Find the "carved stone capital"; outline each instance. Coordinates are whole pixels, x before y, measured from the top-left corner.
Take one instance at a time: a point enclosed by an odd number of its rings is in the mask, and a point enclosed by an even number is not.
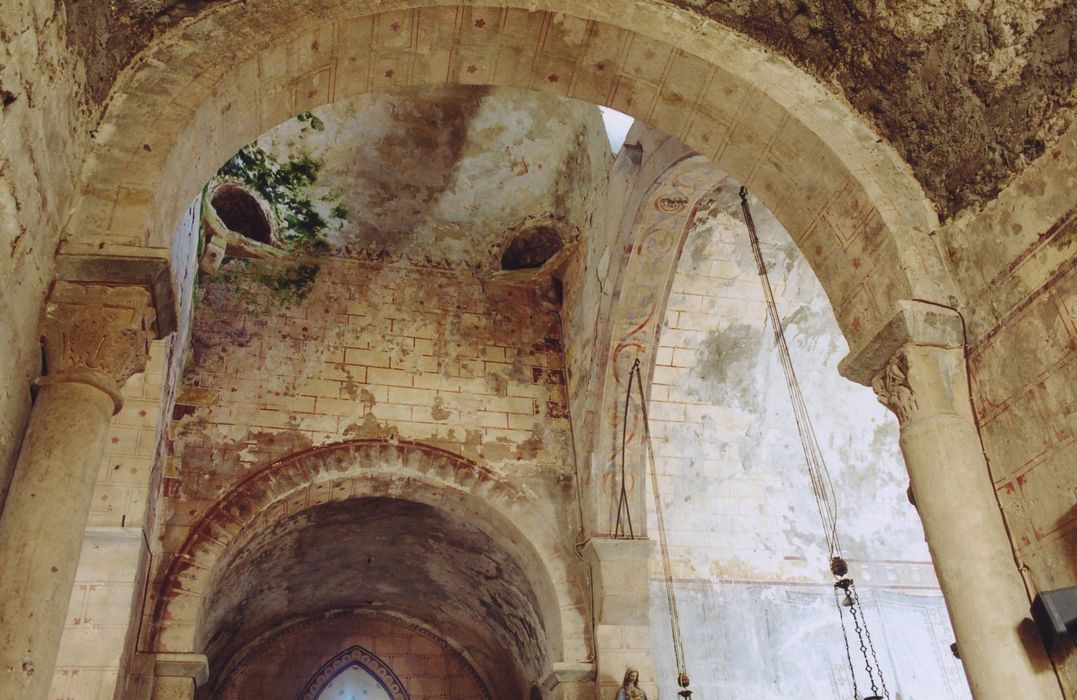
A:
[[[154,312],[150,290],[139,286],[110,286],[105,284],[58,281],[48,299],[40,327],[47,365],[47,375],[38,380],[39,385],[69,382],[89,384],[105,392],[113,399],[117,413],[122,406],[121,386],[133,375],[145,369],[150,339],[154,334]]]
[[[901,347],[874,378],[871,385],[879,401],[893,411],[902,427],[924,417],[943,415],[959,415],[971,420],[971,411],[968,394],[968,384],[963,349],[919,345],[910,343]]]

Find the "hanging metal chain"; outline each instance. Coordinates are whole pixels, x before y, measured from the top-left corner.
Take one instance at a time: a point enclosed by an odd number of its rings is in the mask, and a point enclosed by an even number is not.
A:
[[[833,487],[794,368],[764,260],[761,252],[758,238],[747,199],[748,195],[747,189],[742,187],[740,191],[742,213],[744,217],[765,298],[768,315],[779,351],[779,357],[786,378],[798,433],[801,441],[810,480],[831,560],[842,557],[836,522],[836,499]]]
[[[806,406],[793,365],[748,202],[748,190],[742,186],[740,190],[741,207],[765,298],[768,317],[771,324],[790,395],[798,432],[803,449],[811,484],[829,553],[831,571],[838,580],[834,589],[844,591],[845,598],[837,603],[854,692],[858,694],[848,635],[842,607],[849,607],[874,698],[879,696],[875,677],[876,672],[886,698],[890,698],[867,626],[862,609],[851,578],[846,577],[849,568],[843,558],[837,530],[837,506],[833,485]]]
[[[628,394],[626,398],[626,412],[625,423],[627,427],[627,405],[631,398],[633,382],[637,388],[638,398],[642,421],[644,440],[654,496],[665,587],[670,618],[675,659],[678,675],[679,697],[689,700],[694,692],[689,689],[690,682],[685,663],[678,606],[675,594],[671,561],[669,553],[668,539],[659,487],[657,467],[649,425],[649,417],[644,394],[640,360],[637,358],[631,367]]]
[[[631,400],[633,385],[639,365],[638,357],[634,362],[632,369],[629,374],[623,413],[621,436],[620,465],[620,491],[613,537],[621,539],[634,539],[634,531],[628,499],[626,473],[626,463],[629,404]],[[627,522],[627,532],[624,528]]]
[[[857,605],[850,605],[849,610],[854,622],[854,628],[858,638],[860,651],[865,661],[865,667],[873,695],[877,696],[878,692],[878,687],[876,683],[871,665],[868,658],[868,651],[865,642],[863,630],[857,611]]]
[[[854,664],[851,657],[851,651],[848,639],[848,634],[845,623],[841,595],[838,591],[844,588],[839,584],[835,584],[834,589],[836,606],[839,613],[839,618],[843,635],[844,647],[848,664],[854,697],[858,699],[859,695],[855,674]]]
[[[850,579],[850,590],[855,605],[859,610],[864,621],[863,625],[866,642],[879,677],[879,681],[885,698],[889,699],[890,695],[883,676],[882,669],[873,645],[864,610],[853,582]]]

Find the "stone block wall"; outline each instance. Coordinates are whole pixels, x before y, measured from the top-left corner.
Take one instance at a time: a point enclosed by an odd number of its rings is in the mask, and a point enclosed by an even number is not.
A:
[[[1077,130],[1072,132],[1034,164],[984,210],[961,218],[939,233],[963,295],[960,307],[966,318],[974,405],[993,479],[1018,559],[1031,593],[1077,585],[1077,357],[1077,140]],[[1067,693],[1077,693],[1077,655],[1071,653],[1055,659]]]
[[[557,532],[530,533],[557,548],[564,560],[553,568],[579,566],[570,550],[579,528],[572,479],[573,458],[557,316],[538,307],[533,290],[478,279],[468,272],[374,265],[341,259],[320,259],[312,264],[228,262],[217,275],[201,280],[190,355],[169,429],[169,455],[164,467],[154,548],[160,551],[142,628],[149,630],[160,580],[176,551],[212,505],[240,481],[278,459],[314,446],[361,438],[418,441],[458,453],[490,469],[533,496],[526,507],[560,524]],[[583,606],[586,591],[572,592]]]
[[[853,693],[822,532],[787,389],[737,196],[738,184],[729,178],[697,215],[683,247],[659,341],[649,404],[660,497],[667,530],[687,666],[695,691],[707,697],[773,696],[850,697]],[[970,696],[959,663],[948,650],[953,636],[916,512],[906,497],[907,474],[898,449],[897,423],[869,389],[840,378],[835,366],[848,350],[821,286],[800,252],[772,215],[753,200],[753,214],[799,381],[832,478],[842,546],[858,588],[888,688],[895,697],[963,699]],[[652,559],[651,623],[659,688],[668,695],[677,687],[665,584],[658,556]],[[847,615],[860,693],[871,689]],[[648,479],[649,536],[658,539],[657,516]],[[629,457],[642,460],[642,444],[635,438]]]
[[[30,405],[29,382],[39,374],[40,354],[36,340],[38,317],[53,271],[53,259],[62,226],[70,209],[89,135],[87,114],[81,110],[80,99],[83,88],[80,63],[66,45],[67,17],[62,2],[22,0],[9,0],[0,11],[0,143],[0,251],[0,315],[4,320],[4,332],[0,334],[0,510],[22,436]]]

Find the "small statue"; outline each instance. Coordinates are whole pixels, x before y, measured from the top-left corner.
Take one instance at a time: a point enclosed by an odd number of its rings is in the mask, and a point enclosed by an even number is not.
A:
[[[633,668],[626,668],[622,686],[618,689],[615,700],[647,700],[646,694],[639,686],[639,674],[637,670]]]

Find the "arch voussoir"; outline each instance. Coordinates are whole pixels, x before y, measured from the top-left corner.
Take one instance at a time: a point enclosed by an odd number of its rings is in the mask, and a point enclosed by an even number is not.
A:
[[[569,96],[624,111],[688,144],[752,190],[799,243],[823,283],[854,352],[888,320],[897,301],[911,297],[942,300],[952,291],[937,251],[927,235],[938,223],[932,207],[905,162],[839,97],[784,58],[717,23],[656,0],[635,0],[624,3],[583,3],[566,0],[510,0],[494,5],[458,0],[401,0],[373,3],[264,0],[255,13],[240,3],[213,7],[169,32],[145,51],[146,58],[121,77],[99,131],[99,151],[84,174],[85,191],[72,216],[64,245],[73,249],[104,245],[166,247],[176,222],[199,189],[237,149],[277,123],[308,109],[369,91],[463,84],[520,87]],[[883,231],[884,245],[865,245],[864,232],[876,225]],[[883,266],[865,263],[865,256],[888,261]]]
[[[199,619],[213,590],[213,582],[225,563],[242,551],[246,543],[281,520],[332,500],[374,497],[388,497],[419,502],[469,518],[519,560],[532,577],[542,608],[553,655],[561,655],[561,629],[583,627],[572,617],[585,614],[572,600],[572,592],[583,585],[572,578],[569,565],[559,560],[570,555],[548,534],[558,529],[544,519],[552,516],[521,511],[517,505],[531,501],[519,488],[487,468],[445,450],[418,442],[361,439],[309,449],[280,459],[249,476],[220,499],[192,529],[164,575],[154,613],[153,647],[159,651],[196,651]]]

